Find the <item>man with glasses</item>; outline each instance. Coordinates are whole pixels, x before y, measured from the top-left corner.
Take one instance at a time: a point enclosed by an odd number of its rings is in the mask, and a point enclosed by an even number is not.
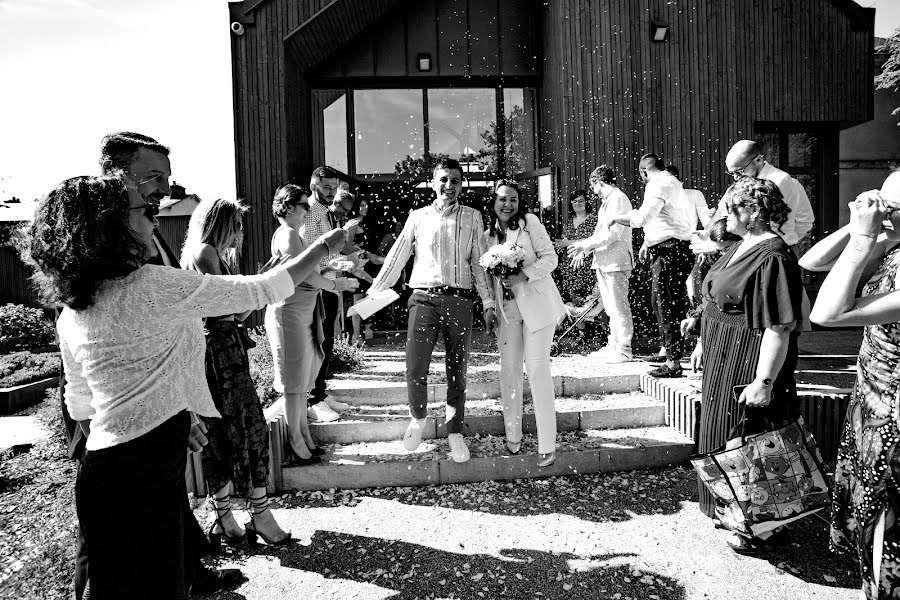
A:
[[[683,374],[680,363],[683,353],[683,340],[679,326],[687,311],[687,289],[685,283],[693,264],[693,258],[688,242],[696,223],[694,208],[684,196],[682,183],[665,169],[663,161],[656,154],[644,154],[639,163],[640,178],[646,185],[642,207],[614,217],[610,222],[610,226],[616,224],[644,229],[644,241],[638,257],[641,262],[649,261],[651,274],[651,305],[655,313],[666,356],[666,362],[648,373],[654,377],[679,377]],[[693,222],[689,217],[694,214]]]
[[[791,211],[786,222],[780,229],[773,228],[792,249],[796,250],[795,246],[813,227],[815,218],[809,199],[803,186],[786,172],[773,166],[766,161],[759,144],[750,140],[739,140],[728,153],[725,160],[727,172],[736,180],[743,176],[748,176],[770,181],[778,187]]]

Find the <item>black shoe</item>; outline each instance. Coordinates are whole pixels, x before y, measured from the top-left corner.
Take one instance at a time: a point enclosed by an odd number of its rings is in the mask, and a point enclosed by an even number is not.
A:
[[[283,463],[286,466],[306,466],[321,463],[321,458],[314,453],[308,458],[302,458],[288,445],[285,449],[285,453]]]
[[[324,449],[320,447],[316,447],[311,450],[311,452],[312,456],[317,457],[323,456],[327,451]]]
[[[209,569],[205,565],[201,565],[191,589],[191,593],[208,594],[232,587],[245,580],[243,573],[238,569]]]
[[[663,364],[647,373],[649,375],[656,378],[672,378],[681,377],[683,370],[680,365],[674,368],[670,368],[667,364]]]

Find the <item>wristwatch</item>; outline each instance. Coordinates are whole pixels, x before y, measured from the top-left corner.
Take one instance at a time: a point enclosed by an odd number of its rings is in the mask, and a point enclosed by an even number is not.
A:
[[[772,378],[764,378],[761,383],[765,387],[771,387],[771,386],[773,382]]]

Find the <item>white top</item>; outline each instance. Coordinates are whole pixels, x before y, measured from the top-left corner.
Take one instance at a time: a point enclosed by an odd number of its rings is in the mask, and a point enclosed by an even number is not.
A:
[[[632,204],[625,194],[616,187],[602,202],[597,215],[597,223],[593,234],[588,238],[580,242],[586,251],[593,251],[592,268],[603,272],[622,271],[629,271],[633,269],[632,227],[616,224],[609,226],[614,217],[629,212],[632,208]]]
[[[706,228],[711,219],[710,210],[703,194],[700,190],[684,188],[683,193],[690,205],[694,207],[694,214],[691,218],[692,224],[692,229],[696,229],[697,224],[697,220],[699,220],[701,228]]]
[[[294,283],[285,269],[277,269],[257,276],[216,276],[156,265],[145,265],[123,278],[104,282],[90,308],[77,311],[65,307],[56,323],[66,380],[65,401],[72,418],[79,421],[91,418],[91,429],[86,448],[96,450],[121,444],[144,435],[184,409],[208,417],[219,417],[209,392],[205,376],[205,343],[201,318],[243,312],[282,300],[294,293]]]
[[[779,189],[782,194],[787,205],[791,210],[786,221],[781,227],[781,231],[773,224],[772,230],[781,236],[788,246],[795,246],[814,226],[815,216],[810,201],[801,183],[787,173],[765,162],[757,177],[774,183]]]
[[[667,171],[659,171],[652,175],[645,188],[644,200],[640,208],[629,211],[631,226],[644,229],[645,244],[651,247],[669,239],[688,240],[695,226],[688,223],[688,215],[692,214],[696,217],[695,208],[684,196],[682,183]]]

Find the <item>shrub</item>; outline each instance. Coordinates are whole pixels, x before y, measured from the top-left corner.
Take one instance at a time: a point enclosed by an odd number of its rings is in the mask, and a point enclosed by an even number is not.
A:
[[[274,372],[274,364],[269,343],[263,326],[247,330],[250,337],[257,346],[248,350],[248,355],[250,366],[250,372],[263,408],[271,406],[280,395],[272,387]]]
[[[330,366],[333,373],[348,372],[354,371],[362,367],[365,363],[363,350],[358,346],[350,343],[348,337],[344,336],[343,338],[335,340]]]
[[[49,346],[55,342],[55,327],[49,320],[45,319],[43,310],[12,304],[0,305],[0,354],[17,350],[27,350]]]
[[[59,375],[61,363],[59,354],[55,352],[37,353],[22,351],[0,356],[0,389],[24,384]]]

